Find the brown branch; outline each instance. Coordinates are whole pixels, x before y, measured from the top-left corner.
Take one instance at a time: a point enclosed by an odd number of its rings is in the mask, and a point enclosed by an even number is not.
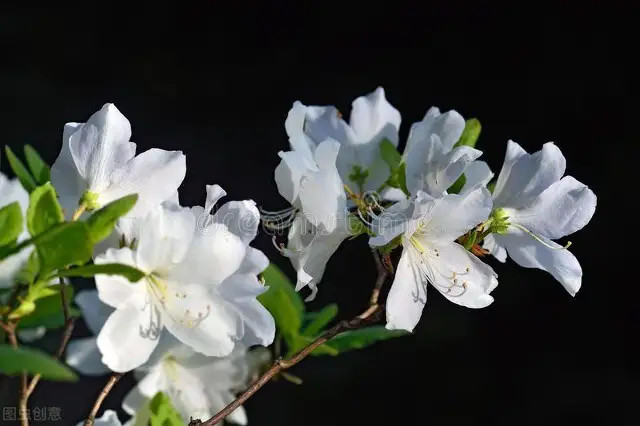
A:
[[[104,400],[109,393],[122,376],[122,373],[116,373],[111,376],[96,400],[88,417],[84,422],[84,426],[93,426],[96,416]]]
[[[27,404],[26,406],[27,395],[26,397],[27,389],[27,374],[24,370],[21,374],[19,401],[19,415],[22,426],[28,426],[28,418],[26,414]],[[11,346],[17,349],[19,345],[16,334],[17,323],[11,320],[6,323],[0,321],[0,326],[6,333]]]
[[[285,360],[281,359],[276,360],[272,366],[244,392],[222,410],[209,419],[203,422],[198,419],[191,419],[188,426],[212,426],[219,423],[252,396],[275,376],[290,368],[300,362],[320,346],[339,334],[345,331],[359,329],[376,322],[380,319],[384,310],[384,305],[378,303],[380,291],[390,272],[383,264],[376,249],[372,250],[377,270],[377,277],[367,310],[361,314],[350,320],[344,320],[323,333],[314,341],[290,358]]]

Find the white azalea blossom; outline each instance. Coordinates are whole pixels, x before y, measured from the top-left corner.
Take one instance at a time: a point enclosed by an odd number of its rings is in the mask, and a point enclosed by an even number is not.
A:
[[[571,295],[575,295],[581,286],[582,270],[578,261],[572,253],[552,240],[562,238],[581,229],[589,222],[595,211],[597,199],[594,193],[585,185],[570,176],[564,176],[566,161],[558,147],[552,143],[545,143],[542,150],[530,155],[517,143],[509,140],[505,160],[493,193],[495,211],[493,215],[503,229],[501,233],[494,233],[485,238],[484,245],[498,260],[504,262],[508,254],[515,262],[524,267],[542,269],[553,275]]]
[[[389,140],[394,146],[398,146],[398,132],[401,122],[401,115],[386,99],[384,89],[379,86],[375,91],[367,95],[356,98],[353,102],[349,123],[344,121],[339,111],[333,106],[310,106],[306,108],[304,127],[304,131],[311,144],[317,145],[329,138],[340,142],[340,150],[337,158],[336,165],[343,182],[355,191],[377,190],[389,177],[389,168],[380,156],[380,143],[385,139]],[[367,174],[361,189],[360,182],[353,180],[354,174]]]
[[[256,275],[267,267],[268,260],[263,253],[248,245],[256,236],[260,216],[253,201],[227,202],[214,215],[210,214],[215,204],[225,193],[218,185],[207,187],[206,207],[187,208],[166,204],[155,208],[135,227],[134,248],[110,249],[95,259],[96,264],[121,263],[136,267],[147,275],[137,283],[131,283],[122,277],[101,275],[95,277],[100,300],[115,309],[98,335],[97,343],[104,363],[113,371],[124,372],[140,366],[147,360],[157,344],[162,330],[166,330],[198,352],[211,356],[225,356],[231,352],[236,341],[241,339],[248,345],[256,344],[267,345],[274,339],[275,325],[272,316],[255,298],[267,289],[260,284]]]
[[[250,353],[241,345],[237,345],[229,355],[221,358],[207,357],[194,351],[184,344],[176,343],[174,339],[163,337],[158,349],[146,364],[135,370],[134,374],[139,381],[124,399],[123,408],[128,414],[135,415],[138,422],[144,422],[146,414],[144,408],[150,399],[158,392],[163,392],[170,398],[173,405],[186,423],[192,418],[208,418],[220,411],[235,399],[235,394],[245,389],[254,371],[255,353]],[[247,416],[244,409],[241,405],[226,418],[230,422],[247,425]],[[263,356],[262,351],[255,351]]]
[[[92,115],[86,123],[67,123],[64,128],[62,149],[51,169],[51,181],[59,196],[60,202],[68,218],[82,205],[89,209],[95,209],[128,194],[137,193],[139,198],[133,210],[129,213],[129,217],[142,217],[149,210],[172,196],[180,185],[186,173],[185,157],[181,151],[167,151],[159,149],[150,149],[136,156],[136,143],[130,142],[131,132],[130,123],[113,104],[105,104],[101,109]]]
[[[406,169],[406,181],[408,193],[415,195],[421,190],[433,197],[440,197],[446,194],[447,189],[453,185],[464,172],[466,179],[463,191],[473,188],[479,184],[487,184],[492,176],[487,164],[481,161],[476,161],[482,152],[468,146],[453,147],[460,138],[465,128],[465,120],[460,114],[453,110],[442,114],[437,107],[431,107],[422,121],[414,123],[411,127],[403,157]],[[399,200],[407,197],[399,190],[394,189],[386,191],[383,195],[386,199]]]
[[[396,269],[394,281],[386,302],[387,328],[412,331],[420,318],[427,299],[427,284],[430,283],[449,300],[464,307],[479,308],[488,306],[493,300],[489,293],[497,286],[497,274],[489,267],[454,241],[469,230],[486,220],[492,208],[491,196],[485,188],[478,187],[463,194],[449,194],[437,199],[420,191],[414,199],[397,203],[374,220],[374,229],[378,235],[370,240],[371,246],[383,246],[401,235],[402,255]]]
[[[292,208],[267,216],[267,220],[277,222],[284,220],[282,229],[290,225],[287,248],[281,251],[289,257],[297,271],[296,291],[307,286],[313,291],[307,300],[313,299],[317,292],[317,284],[322,277],[327,261],[349,234],[347,202],[344,187],[336,166],[336,159],[341,149],[340,144],[330,138],[315,146],[302,131],[307,108],[298,103],[291,110],[285,123],[292,150],[278,153],[282,159],[275,171],[275,178],[280,194],[291,203]]]
[[[94,426],[123,426],[123,425],[118,418],[117,413],[113,410],[104,410],[104,414],[100,417],[95,419],[93,423]],[[124,424],[124,426],[133,426],[133,422],[129,421]],[[84,420],[77,424],[77,426],[83,426],[85,422]]]
[[[29,202],[29,195],[23,188],[17,179],[8,179],[4,174],[0,173],[0,208],[1,208],[18,201],[24,218]],[[6,288],[11,286],[16,275],[27,260],[33,248],[28,247],[7,258],[0,261],[0,288]],[[25,225],[23,230],[19,236],[17,242],[22,242],[30,237]]]

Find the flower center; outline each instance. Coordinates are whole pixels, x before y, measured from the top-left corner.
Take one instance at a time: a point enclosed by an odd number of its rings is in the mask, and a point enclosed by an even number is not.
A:
[[[194,311],[185,307],[185,301],[189,298],[190,305],[197,305],[200,303],[185,292],[180,292],[170,288],[166,280],[156,273],[153,273],[147,276],[147,285],[148,293],[153,301],[175,322],[189,328],[197,327],[210,313],[211,309],[209,303],[202,309],[198,309]]]

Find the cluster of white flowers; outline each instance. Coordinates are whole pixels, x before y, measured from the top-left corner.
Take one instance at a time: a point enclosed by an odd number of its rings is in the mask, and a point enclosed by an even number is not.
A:
[[[552,241],[566,236],[584,227],[595,212],[596,196],[588,187],[569,176],[564,177],[565,159],[556,145],[547,142],[537,154],[528,154],[515,142],[509,140],[505,161],[492,193],[486,188],[494,175],[486,163],[477,160],[483,152],[459,142],[465,128],[465,119],[455,111],[441,112],[436,108],[429,109],[423,120],[412,125],[402,159],[405,188],[385,186],[391,171],[380,154],[382,142],[397,146],[401,115],[386,99],[382,88],[354,101],[348,124],[335,107],[306,106],[296,101],[288,116],[286,128],[292,150],[280,153],[281,161],[274,174],[281,195],[291,203],[292,209],[272,214],[268,220],[279,220],[282,226],[290,226],[287,246],[281,248],[282,253],[290,257],[298,275],[298,288],[309,286],[314,297],[328,259],[350,234],[348,215],[355,212],[369,228],[371,247],[402,246],[403,250],[386,304],[387,328],[412,330],[419,321],[426,300],[428,282],[453,303],[479,309],[492,303],[491,291],[497,286],[497,274],[477,256],[490,253],[504,263],[507,254],[520,265],[547,270],[574,296],[581,286],[582,270],[576,258],[564,247]],[[362,205],[349,204],[351,199],[364,200],[371,191],[378,193],[363,213]],[[464,174],[464,183],[457,193],[446,192]],[[477,241],[466,249],[462,243],[470,238]]]
[[[279,153],[281,161],[274,173],[279,193],[292,205],[281,211],[260,213],[252,200],[226,202],[214,211],[217,202],[227,194],[219,185],[207,185],[205,206],[181,207],[177,193],[186,173],[186,157],[179,151],[149,150],[136,156],[129,122],[113,104],[107,104],[84,123],[69,123],[64,127],[62,150],[51,170],[51,180],[67,219],[74,221],[127,194],[139,194],[136,206],[118,221],[112,235],[94,247],[94,264],[125,264],[142,272],[143,278],[134,283],[119,275],[95,275],[97,290],[80,292],[75,299],[93,336],[70,342],[66,357],[67,363],[88,376],[133,371],[140,382],[123,401],[123,410],[145,423],[147,402],[159,391],[169,396],[182,419],[210,417],[229,404],[255,374],[259,364],[265,362],[265,353],[250,347],[271,345],[275,334],[274,317],[256,298],[267,290],[258,277],[270,264],[263,252],[250,246],[262,221],[270,230],[287,231],[287,243],[276,247],[290,259],[297,273],[296,291],[307,287],[313,300],[330,257],[347,238],[367,233],[370,244],[388,265],[391,250],[401,247],[401,254],[386,302],[387,328],[413,331],[423,313],[429,283],[451,302],[470,308],[484,308],[493,302],[492,291],[498,285],[497,274],[481,258],[490,254],[504,263],[508,254],[520,266],[548,271],[573,295],[581,288],[582,268],[567,246],[553,242],[583,228],[594,214],[597,198],[587,186],[565,175],[565,159],[557,146],[549,142],[533,155],[509,140],[504,164],[495,182],[488,164],[478,160],[482,152],[461,141],[469,124],[458,112],[430,108],[422,121],[412,124],[403,155],[397,152],[401,117],[380,88],[354,101],[348,124],[335,107],[293,104],[284,124],[292,150]],[[0,208],[16,201],[26,217],[30,196],[17,180],[9,180],[0,173]],[[9,287],[33,250],[25,249],[0,262],[0,287]],[[94,424],[121,425],[114,411],[107,411]],[[247,416],[240,406],[227,419],[245,425]],[[25,226],[18,243],[30,237]]]

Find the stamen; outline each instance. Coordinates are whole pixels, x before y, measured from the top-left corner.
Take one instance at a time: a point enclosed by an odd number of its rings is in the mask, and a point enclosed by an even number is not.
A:
[[[523,226],[519,224],[515,223],[510,223],[510,225],[516,227],[516,228],[521,230],[526,233],[540,243],[549,248],[555,250],[560,250],[567,249],[573,244],[570,240],[565,246],[555,247],[546,242],[540,237],[535,234]]]

